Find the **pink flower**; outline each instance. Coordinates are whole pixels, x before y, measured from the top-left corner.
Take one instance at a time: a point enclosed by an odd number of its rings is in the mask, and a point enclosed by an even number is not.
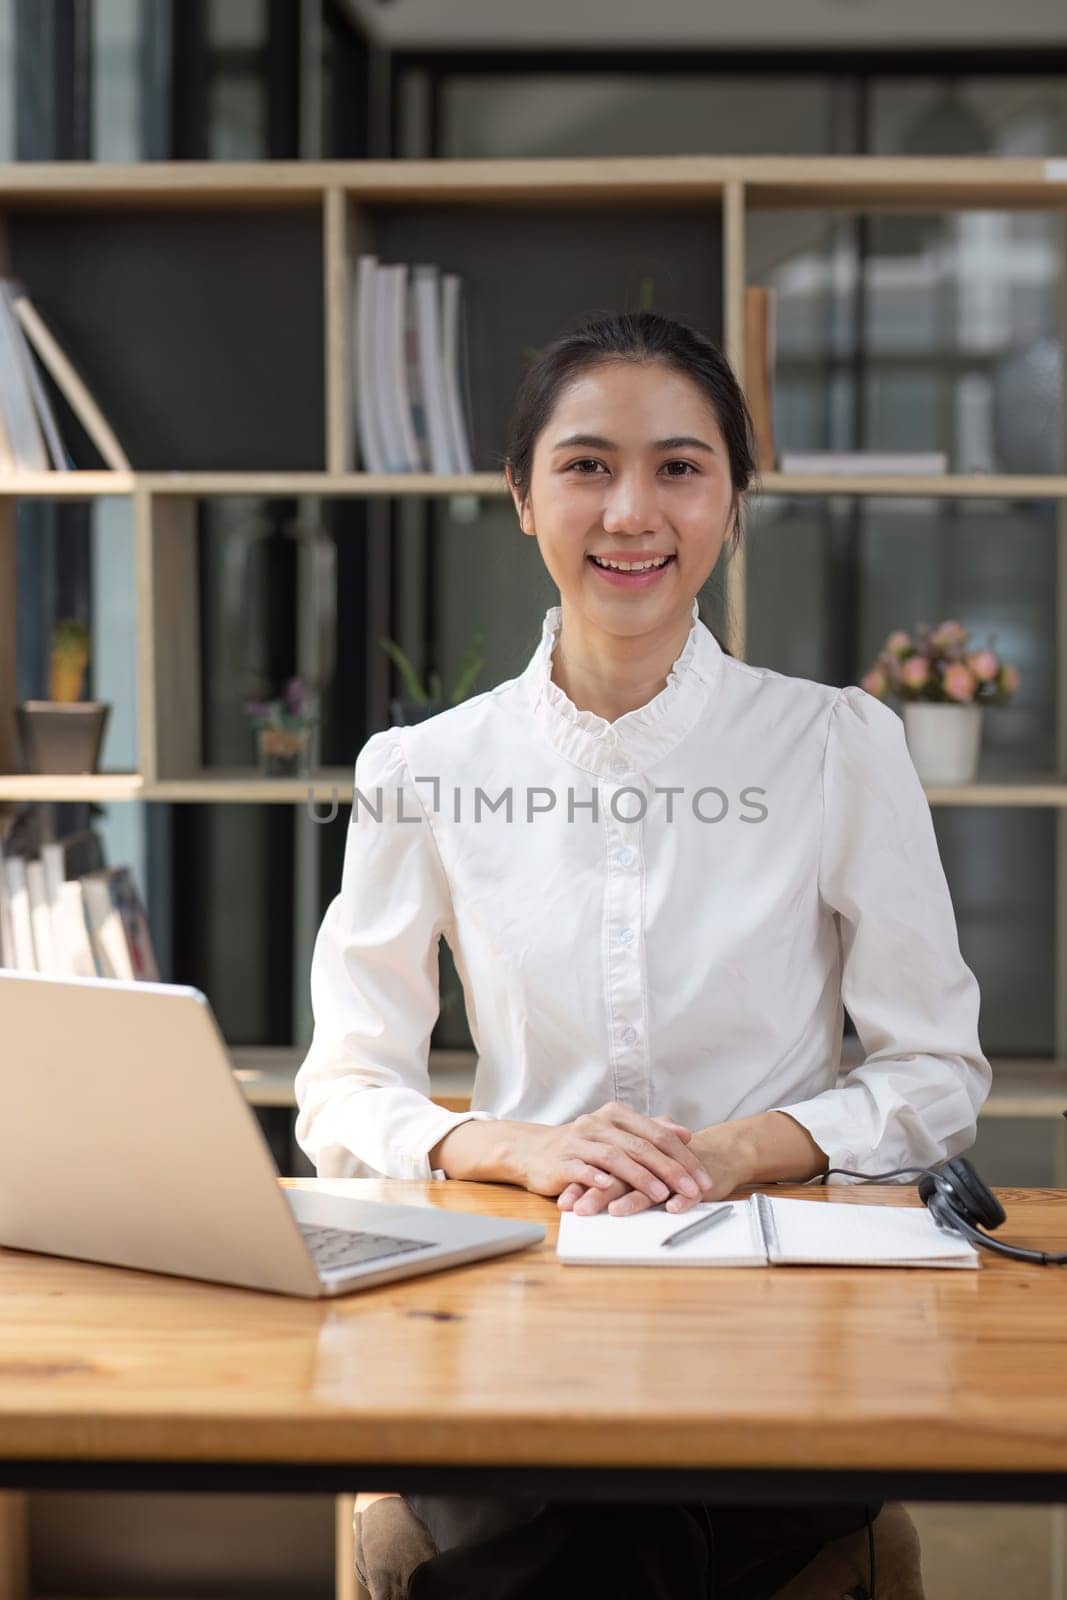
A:
[[[941,623],[930,633],[929,642],[933,649],[949,651],[962,647],[966,640],[968,631],[959,621],[949,620]]]
[[[949,699],[958,702],[969,702],[974,699],[976,680],[970,668],[963,662],[954,662],[945,667],[942,678],[942,686]]]
[[[911,648],[912,642],[909,634],[901,629],[893,632],[887,637],[884,648],[886,652],[893,656],[901,656]]]
[[[966,663],[978,681],[982,683],[994,680],[1000,671],[1000,663],[999,658],[995,652],[989,649],[984,649],[966,656]]]
[[[887,692],[888,684],[888,677],[884,667],[877,664],[862,677],[860,685],[865,691],[878,698],[883,698]]]
[[[918,690],[923,688],[929,680],[929,664],[923,655],[913,655],[902,662],[899,671],[900,682],[909,688]]]
[[[1018,689],[1020,682],[1020,675],[1017,668],[1009,664],[1005,664],[1001,669],[999,686],[1001,693],[1007,695],[1014,694]]]

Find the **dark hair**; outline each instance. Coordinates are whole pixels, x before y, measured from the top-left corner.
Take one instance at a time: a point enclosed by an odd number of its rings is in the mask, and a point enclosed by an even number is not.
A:
[[[539,353],[520,382],[511,420],[506,461],[515,485],[525,497],[529,490],[535,442],[552,415],[564,386],[589,368],[609,361],[660,362],[691,379],[704,394],[714,413],[727,448],[734,499],[734,515],[729,547],[736,550],[743,532],[738,494],[749,489],[757,472],[756,445],[753,424],[742,389],[730,365],[716,344],[705,334],[685,322],[649,311],[603,313],[561,334]]]

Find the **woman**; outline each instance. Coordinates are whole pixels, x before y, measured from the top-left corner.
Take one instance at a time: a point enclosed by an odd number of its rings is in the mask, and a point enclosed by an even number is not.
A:
[[[423,723],[376,732],[361,749],[340,892],[327,910],[312,957],[313,1043],[297,1077],[297,1139],[323,1176],[445,1177],[516,1183],[582,1213],[627,1214],[657,1202],[676,1212],[749,1183],[816,1179],[831,1166],[870,1171],[936,1163],[969,1147],[992,1074],[978,1041],[979,987],[963,959],[928,805],[905,745],[900,718],[867,692],[790,677],[733,659],[700,620],[697,598],[728,540],[735,547],[754,470],[751,422],[734,374],[713,344],[693,328],[652,313],[603,317],[555,340],[528,371],[519,394],[505,469],[523,534],[534,539],[561,596],[523,673]],[[411,1594],[461,1594],[464,1558],[480,1596],[532,1593],[473,1565],[490,1546],[498,1563],[565,1562],[583,1525],[573,1507],[467,1507],[408,1497],[446,1554],[422,1567]],[[769,1595],[826,1540],[863,1523],[864,1507],[752,1515],[679,1507],[698,1595],[716,1544],[722,1594]],[[471,1111],[454,1114],[430,1104],[426,1054],[438,1007],[437,944],[446,937],[463,984],[478,1066]],[[839,1085],[844,1001],[867,1056]],[[631,1541],[622,1571],[641,1559],[641,1521],[630,1507],[608,1542]],[[649,1508],[646,1539],[661,1539],[664,1508]],[[538,1572],[561,1594],[556,1566]],[[533,1516],[552,1536],[527,1537]],[[688,1593],[672,1570],[669,1593]]]

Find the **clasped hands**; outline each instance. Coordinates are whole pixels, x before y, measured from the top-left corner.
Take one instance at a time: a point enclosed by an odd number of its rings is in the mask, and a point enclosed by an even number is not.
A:
[[[737,1125],[721,1124],[695,1132],[665,1116],[648,1117],[624,1105],[611,1102],[560,1127],[538,1127],[524,1153],[525,1185],[535,1192],[557,1196],[558,1208],[589,1216],[607,1209],[611,1215],[629,1215],[662,1203],[670,1213],[684,1212],[702,1201],[723,1198],[743,1184],[755,1181],[752,1145]]]

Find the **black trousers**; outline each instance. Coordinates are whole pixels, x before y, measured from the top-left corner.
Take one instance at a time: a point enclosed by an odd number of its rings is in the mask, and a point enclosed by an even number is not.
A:
[[[729,1507],[680,1502],[650,1503],[552,1502],[530,1520],[479,1543],[449,1550],[417,1567],[409,1582],[409,1600],[595,1600],[767,1600],[806,1566],[826,1543],[862,1528],[877,1515],[882,1503],[849,1506]]]

